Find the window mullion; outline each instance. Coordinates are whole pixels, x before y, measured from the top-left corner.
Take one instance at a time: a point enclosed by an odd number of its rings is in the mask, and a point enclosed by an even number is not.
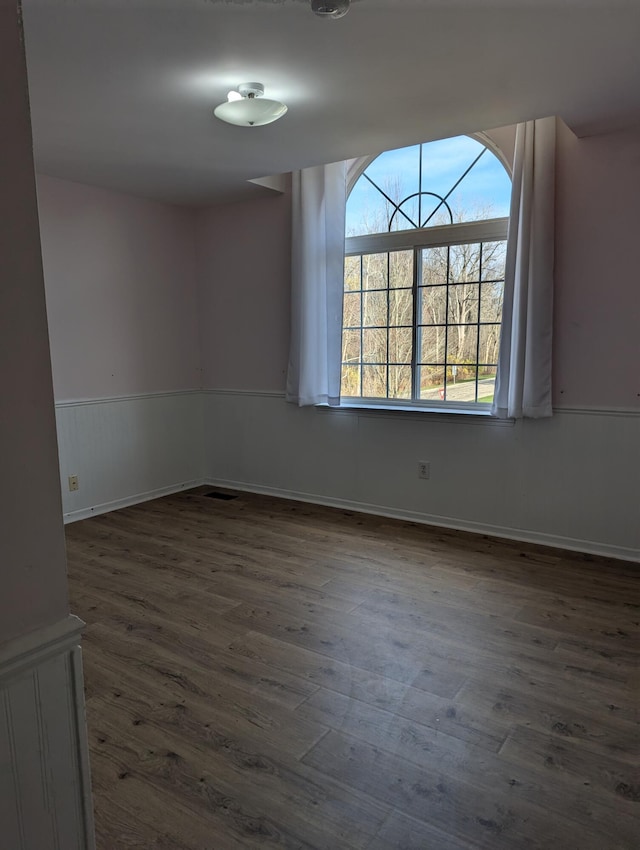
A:
[[[483,267],[484,253],[484,243],[481,242],[479,248],[479,261],[478,284],[478,299],[476,315],[477,327],[476,350],[476,369],[475,392],[475,401],[477,404],[479,397],[479,380],[480,358],[480,322],[481,318],[480,314],[482,290]]]
[[[412,292],[413,299],[412,310],[412,341],[411,364],[412,386],[412,400],[419,400],[420,396],[420,368],[418,365],[418,353],[420,345],[420,341],[421,329],[419,325],[419,294],[418,283],[422,269],[422,252],[420,248],[414,248],[413,255],[413,269]]]
[[[450,247],[447,247],[446,275],[445,302],[445,311],[444,315],[445,327],[444,362],[443,389],[443,400],[447,401],[447,392],[448,388],[447,381],[447,372],[448,354],[449,348],[448,344],[449,340],[449,310],[450,288]]]
[[[360,257],[360,318],[359,322],[360,326],[360,395],[363,395],[364,387],[364,335],[363,324],[364,292],[363,285],[364,263],[364,257]]]
[[[422,227],[422,193],[423,171],[423,160],[424,144],[420,144],[419,163],[418,188],[418,218],[419,226]]]
[[[387,284],[386,295],[386,313],[387,317],[386,328],[386,358],[387,362],[386,373],[386,395],[389,399],[390,381],[390,300],[390,253],[387,253],[387,276],[386,280]]]

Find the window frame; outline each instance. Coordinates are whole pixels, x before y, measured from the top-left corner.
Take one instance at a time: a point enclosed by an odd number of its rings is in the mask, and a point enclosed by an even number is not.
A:
[[[394,251],[409,250],[414,251],[414,266],[416,252],[423,249],[489,242],[506,242],[508,234],[509,216],[434,226],[345,237],[345,257],[390,253]],[[446,413],[489,416],[492,403],[422,400],[414,398],[408,399],[341,395],[340,407],[346,409],[362,409],[376,411]],[[371,163],[386,151],[377,154],[352,160],[348,167],[347,202],[354,186]],[[484,145],[502,164],[510,180],[512,180],[512,171],[505,155],[497,145],[483,133],[465,134]],[[418,286],[414,267],[413,294],[415,300]],[[413,373],[416,364],[414,351],[411,365]],[[413,331],[415,335],[416,325],[414,320]]]

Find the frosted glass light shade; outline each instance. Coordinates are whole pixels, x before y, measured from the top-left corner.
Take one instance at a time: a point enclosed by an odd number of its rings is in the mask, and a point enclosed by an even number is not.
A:
[[[236,99],[221,104],[214,109],[214,115],[225,122],[239,126],[262,126],[273,122],[282,117],[287,111],[287,106],[281,102],[261,97],[244,97]]]

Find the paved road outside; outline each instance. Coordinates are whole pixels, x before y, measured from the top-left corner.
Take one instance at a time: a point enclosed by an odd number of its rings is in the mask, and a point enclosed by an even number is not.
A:
[[[475,382],[469,381],[458,384],[448,384],[446,401],[475,402]],[[478,398],[482,398],[493,394],[495,385],[495,377],[478,380]],[[423,394],[423,399],[428,400],[442,400],[441,394],[441,389],[429,390]]]

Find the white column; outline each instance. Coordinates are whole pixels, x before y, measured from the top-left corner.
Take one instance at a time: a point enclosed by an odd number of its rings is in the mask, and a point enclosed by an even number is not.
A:
[[[68,615],[66,570],[49,347],[41,259],[26,69],[19,9],[16,0],[0,0],[0,187],[0,452],[0,844],[12,850],[88,850],[93,844],[79,645],[80,621]]]

